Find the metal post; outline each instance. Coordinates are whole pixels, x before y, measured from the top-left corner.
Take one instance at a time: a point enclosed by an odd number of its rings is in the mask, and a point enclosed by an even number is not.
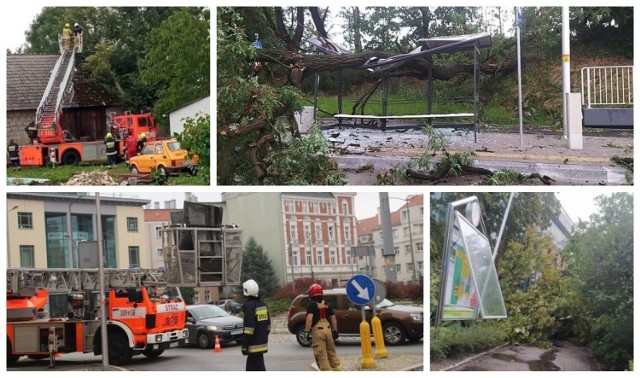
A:
[[[385,75],[382,79],[382,113],[383,117],[387,117],[388,90],[388,79]],[[386,131],[387,120],[386,118],[382,118],[381,123],[382,127],[382,131]]]
[[[383,235],[383,254],[385,270],[385,276],[388,281],[395,282],[397,279],[397,274],[395,268],[395,258],[391,222],[390,218],[389,197],[387,192],[379,192],[380,204],[380,212],[381,224]]]
[[[18,207],[19,209],[19,205],[14,205],[11,209],[7,211],[7,221],[6,219],[7,225],[7,268],[11,268],[11,261],[10,254],[11,252],[10,239],[9,219],[9,215],[12,211],[17,209]]]
[[[416,268],[415,263],[413,246],[412,237],[412,233],[410,217],[409,202],[409,198],[406,199],[407,209],[408,224],[409,230],[410,248],[412,267],[413,265],[412,278],[413,283],[416,283],[417,279],[416,272]]]
[[[96,210],[96,221],[98,249],[99,276],[100,296],[101,326],[101,338],[102,360],[102,365],[103,371],[108,369],[109,364],[108,347],[107,317],[105,292],[104,271],[103,241],[102,234],[100,203],[100,196],[99,192],[95,192]]]
[[[511,204],[515,194],[513,191],[510,195],[504,217],[503,218],[500,229],[498,235],[495,247],[493,253],[492,258],[494,262],[497,255],[498,249],[501,239],[506,222],[510,209]]]
[[[292,291],[295,292],[295,283],[294,268],[292,252],[292,246],[290,242],[289,247],[289,253],[291,264],[291,268],[292,286]]]
[[[339,73],[338,95],[338,113],[342,115],[342,107],[343,97],[342,99],[343,93],[343,70],[340,70]],[[338,118],[338,124],[341,125],[342,123],[342,118]]]
[[[563,93],[563,127],[564,139],[568,139],[567,110],[567,104],[566,97],[567,93],[570,93],[570,36],[569,13],[569,6],[562,6],[562,53]]]
[[[519,119],[520,141],[521,147],[524,146],[523,129],[523,123],[522,100],[522,91],[521,68],[521,58],[520,35],[520,29],[522,16],[520,7],[516,7],[516,22],[517,44],[517,59],[518,81],[518,89],[519,111]]]

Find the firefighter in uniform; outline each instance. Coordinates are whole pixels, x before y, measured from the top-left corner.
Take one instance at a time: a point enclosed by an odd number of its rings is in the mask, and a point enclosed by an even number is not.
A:
[[[20,167],[19,148],[18,144],[13,140],[15,139],[11,139],[9,145],[8,143],[7,150],[8,154],[11,165],[12,168],[16,168],[19,169]]]
[[[117,153],[117,149],[115,140],[112,135],[110,132],[106,134],[105,141],[104,141],[106,148],[106,153],[108,161],[108,167],[111,169],[113,165],[116,165]]]
[[[318,284],[314,284],[310,286],[308,293],[311,301],[308,307],[304,332],[304,336],[308,339],[311,337],[313,352],[319,369],[323,371],[332,370],[342,370],[341,363],[337,355],[335,347],[335,341],[339,336],[337,329],[337,320],[332,307],[323,300],[323,288]]]
[[[36,144],[34,143],[38,136],[38,129],[34,121],[31,121],[25,128],[25,132],[26,132],[31,144]]]
[[[246,371],[266,371],[264,360],[264,355],[268,350],[268,336],[270,332],[271,322],[266,305],[259,299],[259,289],[258,285],[254,280],[250,279],[243,283],[243,294],[247,299],[243,306],[244,320],[243,342],[241,349],[242,354],[247,356]]]

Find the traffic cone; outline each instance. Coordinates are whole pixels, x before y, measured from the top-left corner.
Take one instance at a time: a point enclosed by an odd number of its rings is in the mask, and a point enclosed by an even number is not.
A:
[[[214,352],[221,352],[221,348],[219,338],[217,334],[215,337],[215,345]]]

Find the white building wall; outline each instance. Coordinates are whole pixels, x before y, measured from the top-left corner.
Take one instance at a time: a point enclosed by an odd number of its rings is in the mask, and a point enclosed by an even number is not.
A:
[[[206,114],[206,115],[210,114],[210,97],[207,97],[200,100],[194,102],[181,108],[177,109],[169,114],[170,124],[170,131],[172,136],[182,133],[184,129],[184,120],[187,118],[195,118],[198,113]]]

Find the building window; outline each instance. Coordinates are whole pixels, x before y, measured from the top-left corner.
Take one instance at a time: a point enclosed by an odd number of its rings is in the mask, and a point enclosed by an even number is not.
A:
[[[163,260],[163,250],[162,248],[158,248],[157,247],[155,256],[156,260]]]
[[[419,210],[420,216],[423,216],[423,207],[420,207]]]
[[[394,249],[394,253],[395,255],[399,255],[400,253],[400,251],[399,246],[395,246]]]
[[[20,268],[35,268],[35,260],[34,245],[20,245]]]
[[[403,227],[403,237],[406,238],[409,236],[409,227]]]
[[[409,272],[413,272],[414,268],[414,267],[413,263],[407,263],[407,271]]]
[[[399,273],[401,272],[401,264],[396,264],[396,272]]]
[[[195,304],[201,303],[200,302],[200,297],[199,292],[198,290],[194,290],[193,299]]]
[[[334,227],[333,225],[329,225],[328,228],[328,236],[330,241],[336,240],[335,239],[334,231]]]
[[[351,265],[352,263],[352,259],[351,254],[347,254],[346,259],[346,264]]]
[[[296,225],[294,224],[290,224],[290,237],[292,241],[298,240],[297,239],[297,234]]]
[[[293,251],[292,254],[292,265],[296,266],[299,265],[298,260],[298,251]]]
[[[342,211],[343,215],[348,215],[348,204],[345,202],[343,202],[342,205]]]
[[[408,212],[407,210],[403,210],[401,213],[401,216],[403,220],[407,220],[408,218]]]
[[[154,231],[155,229],[155,237],[157,238],[161,238],[162,234],[162,227],[158,226],[155,226]]]
[[[306,252],[306,265],[312,265],[312,257],[311,252],[312,251],[308,250]]]
[[[205,290],[205,303],[207,303],[211,302],[211,294],[210,290],[206,289]]]
[[[349,225],[345,225],[344,228],[345,242],[350,242],[351,238],[350,231],[350,227]]]
[[[310,225],[306,223],[304,225],[304,233],[305,241],[310,241],[311,239],[311,234]]]
[[[129,267],[131,268],[135,268],[140,267],[140,248],[137,246],[129,246],[128,248],[129,262]]]
[[[32,217],[32,213],[23,212],[19,212],[17,213],[18,221],[18,228],[21,229],[33,229]]]
[[[321,224],[316,224],[315,227],[315,235],[316,241],[321,241],[322,239]]]
[[[317,261],[317,265],[324,265],[323,256],[323,252],[322,250],[318,250],[316,251]]]
[[[330,264],[332,265],[336,265],[336,252],[333,250],[331,250],[330,253]]]
[[[126,219],[127,223],[127,231],[130,232],[138,232],[138,218],[131,217],[127,217]]]
[[[395,229],[393,230],[392,231],[392,235],[393,239],[397,239],[398,235],[397,230]]]
[[[422,253],[423,251],[423,242],[419,242],[417,243],[416,244],[417,248],[417,252]]]
[[[405,245],[405,254],[409,254],[411,253],[411,249],[409,245]]]
[[[320,212],[319,207],[319,202],[315,201],[313,203],[313,212],[317,214],[321,213]]]
[[[288,210],[290,213],[294,213],[295,209],[295,202],[290,200],[289,202],[288,200]]]
[[[420,261],[417,263],[418,269],[418,271],[421,272],[423,271],[423,263],[424,262]]]
[[[307,201],[303,201],[302,204],[303,208],[302,206],[303,212],[304,214],[308,213],[308,203]]]

